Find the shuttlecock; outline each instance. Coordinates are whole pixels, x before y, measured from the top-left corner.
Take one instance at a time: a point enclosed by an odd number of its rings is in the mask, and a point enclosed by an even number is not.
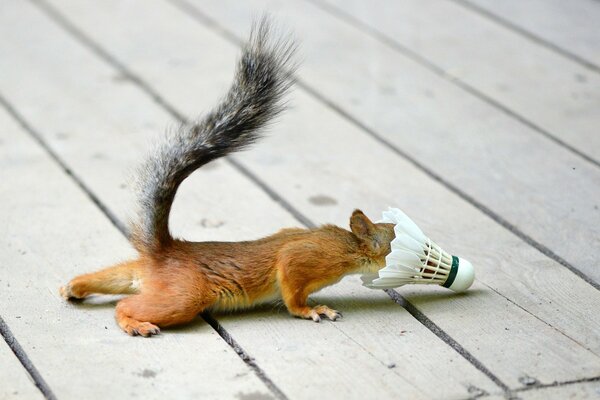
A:
[[[383,218],[380,222],[394,224],[395,239],[391,242],[391,251],[386,257],[386,266],[376,274],[363,275],[362,279],[364,286],[375,289],[385,289],[398,287],[407,284],[437,284],[458,292],[466,291],[472,284],[474,279],[474,272],[472,264],[468,261],[452,255],[446,252],[424,235],[421,229],[405,214],[400,209],[390,208],[383,212]]]

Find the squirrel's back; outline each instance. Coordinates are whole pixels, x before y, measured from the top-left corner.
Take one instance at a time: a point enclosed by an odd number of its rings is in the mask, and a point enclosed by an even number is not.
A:
[[[234,81],[227,94],[217,107],[196,123],[182,124],[179,129],[167,135],[150,155],[140,170],[138,181],[139,197],[139,214],[131,229],[131,241],[139,252],[152,256],[159,253],[173,241],[168,226],[169,215],[176,192],[182,181],[194,171],[209,162],[250,145],[259,138],[261,128],[265,127],[284,107],[283,97],[292,84],[291,74],[294,67],[292,59],[295,49],[294,43],[289,40],[271,39],[268,20],[264,17],[252,30],[249,41],[244,47],[236,71]]]

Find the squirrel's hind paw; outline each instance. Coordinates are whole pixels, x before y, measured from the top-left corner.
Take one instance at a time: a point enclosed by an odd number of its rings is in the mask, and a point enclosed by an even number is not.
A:
[[[61,287],[60,286],[59,292],[61,296],[62,297],[66,300],[74,300],[81,299],[86,296],[78,296],[73,293],[72,287],[70,283],[69,283],[65,285]]]
[[[124,331],[131,336],[138,336],[149,337],[160,333],[160,328],[152,323],[146,322],[142,322],[132,319],[128,318],[125,323],[118,323]]]

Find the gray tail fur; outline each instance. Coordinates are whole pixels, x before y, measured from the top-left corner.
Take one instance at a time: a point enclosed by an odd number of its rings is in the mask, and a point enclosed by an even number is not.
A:
[[[238,64],[234,81],[226,96],[217,107],[198,122],[193,124],[184,124],[177,130],[168,135],[150,156],[140,170],[138,185],[139,189],[139,215],[131,230],[131,240],[138,251],[147,254],[157,254],[173,241],[168,228],[168,221],[172,203],[179,185],[194,171],[209,162],[233,152],[243,149],[260,138],[260,130],[285,108],[283,97],[293,83],[291,75],[295,66],[292,59],[296,47],[291,40],[272,40],[269,36],[270,27],[267,19],[263,18],[253,29]]]

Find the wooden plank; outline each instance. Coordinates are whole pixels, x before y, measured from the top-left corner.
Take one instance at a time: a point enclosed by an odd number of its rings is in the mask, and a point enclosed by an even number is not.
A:
[[[0,382],[3,382],[0,386],[0,400],[23,399],[43,399],[44,397],[31,380],[27,372],[13,353],[4,339],[0,337]],[[0,279],[0,285],[4,286],[4,282]]]
[[[371,293],[360,287],[359,281],[352,277],[313,296],[312,303],[329,305],[344,312],[344,319],[335,323],[326,322],[313,326],[307,325],[307,321],[290,319],[282,305],[276,310],[265,308],[233,315],[219,315],[219,320],[244,348],[254,349],[256,361],[290,394],[302,398],[313,398],[315,391],[345,398],[360,399],[383,396],[406,396],[412,398],[434,398],[441,396],[464,398],[476,393],[500,393],[500,389],[486,380],[480,372],[465,365],[465,359],[447,347],[443,347],[423,325],[419,324],[405,311],[395,304],[382,292]],[[440,385],[431,386],[431,371],[436,371],[436,380]],[[376,364],[363,357],[362,350],[368,353],[375,359]],[[455,368],[462,370],[464,375],[457,374]],[[263,333],[267,329],[270,335]],[[351,372],[358,370],[359,374]]]
[[[96,399],[141,397],[152,399],[175,397],[231,398],[250,394],[270,396],[269,390],[211,327],[200,319],[191,326],[152,340],[142,340],[131,338],[119,332],[114,323],[114,299],[77,305],[66,303],[58,294],[58,287],[68,278],[85,270],[114,262],[118,259],[131,257],[133,252],[124,238],[88,198],[71,180],[4,111],[0,109],[0,195],[2,199],[0,240],[3,244],[0,254],[0,283],[0,312],[24,350],[57,397]],[[40,96],[44,89],[38,86],[30,92]],[[19,71],[2,69],[13,74]]]
[[[438,397],[443,393],[464,398],[474,391],[498,392],[497,386],[381,292],[363,291],[365,295],[358,303],[357,318],[347,323],[317,325],[311,322],[293,319],[282,309],[263,309],[257,314],[232,315],[223,320],[223,325],[265,372],[284,392],[299,398],[313,398],[316,389],[324,396],[343,396],[348,398],[393,397],[401,393],[412,398]],[[136,156],[145,133],[143,127],[162,123],[165,115],[145,96],[128,84],[116,84],[112,78],[115,73],[92,54],[25,5],[20,5],[15,24],[6,21],[6,29],[39,46],[35,51],[4,42],[3,52],[11,55],[10,68],[16,79],[0,82],[6,94],[67,164],[121,220],[127,215],[122,208],[122,168]],[[273,231],[273,224],[295,225],[293,218],[251,183],[240,176],[225,163],[220,163],[218,168],[209,168],[197,174],[184,186],[176,204],[176,231],[187,237],[237,239]],[[133,20],[140,22],[137,28],[146,29],[146,25],[159,25],[157,21],[170,15],[180,15],[176,9],[158,4],[143,15],[138,14],[140,4],[128,3],[113,14],[115,26],[134,26]],[[209,39],[201,48],[216,54],[221,66],[214,64],[220,72],[226,64],[232,66],[238,51],[232,46],[221,46],[216,36],[209,34]],[[202,97],[211,102],[218,98],[219,86],[232,79],[218,72],[215,79],[196,79],[217,84],[209,91],[204,89]],[[41,72],[45,76],[35,79],[36,91],[25,91],[17,84],[19,76],[38,76]],[[438,373],[438,378],[445,382],[445,386],[431,385],[430,373],[440,362],[454,367]],[[348,289],[331,288],[330,296],[348,297]],[[61,57],[50,63],[49,57],[57,47],[61,49]],[[90,12],[101,14],[110,9],[98,3],[98,9]],[[98,143],[91,140],[90,125],[99,136]],[[198,224],[196,218],[202,218],[202,209],[210,223]],[[378,304],[381,308],[376,313],[364,304]],[[138,47],[132,42],[129,51],[140,57],[144,54],[133,50]],[[93,157],[97,143],[104,157]],[[39,27],[39,34],[26,30],[27,26]],[[68,138],[55,136],[57,132],[69,132]],[[71,78],[76,71],[79,81],[74,83]],[[170,368],[176,371],[181,367],[171,363]],[[187,27],[198,28],[190,19]],[[61,110],[60,116],[53,116],[56,110]],[[419,351],[407,356],[412,348]],[[354,281],[349,287],[357,289]]]
[[[523,31],[528,35],[533,35],[534,39],[541,40],[555,47],[571,56],[575,56],[593,69],[600,70],[600,30],[598,22],[600,18],[600,6],[596,0],[582,0],[566,2],[559,0],[530,0],[526,1],[512,0],[505,0],[500,2],[491,0],[467,0],[463,3],[473,5],[499,19],[501,23],[507,22],[510,26]]]
[[[390,2],[379,0],[368,4],[358,1],[324,0],[329,4],[335,5],[383,35],[433,64],[453,79],[457,79],[577,150],[600,163],[600,136],[596,134],[600,116],[597,111],[600,106],[600,75],[579,64],[512,31],[453,2],[408,0]]]
[[[353,207],[362,206],[373,216],[390,203],[404,208],[435,238],[442,238],[441,244],[473,260],[477,266],[480,279],[471,293],[461,296],[452,296],[441,288],[408,288],[402,291],[430,318],[512,388],[522,387],[519,379],[525,374],[535,377],[541,382],[553,382],[558,378],[578,379],[598,374],[600,349],[596,312],[600,299],[598,291],[505,230],[390,151],[379,144],[299,90],[294,97],[294,107],[277,130],[286,134],[273,135],[252,151],[241,156],[239,160],[283,195],[292,204],[314,220],[345,224]],[[105,3],[92,10],[61,2],[61,10],[144,78],[152,74],[152,84],[187,112],[191,107],[189,93],[199,98],[205,95],[195,85],[202,70],[196,66],[209,53],[213,57],[219,57],[213,46],[224,52],[230,46],[209,33],[201,26],[193,27],[187,19],[178,17],[165,6],[142,7],[131,2],[128,18],[121,15]],[[182,43],[193,43],[203,53],[189,53]],[[126,48],[144,48],[144,57],[132,53]],[[174,66],[168,59],[180,59],[185,56],[187,63]],[[329,196],[328,207],[314,196]],[[402,171],[401,174],[382,173],[382,165],[388,171]],[[173,74],[180,78],[177,82],[164,76]],[[135,25],[129,24],[133,15],[139,16]],[[119,44],[122,37],[129,38],[126,46]],[[109,19],[112,32],[106,32]]]
[[[196,2],[200,7],[240,35],[245,30],[252,15],[270,7],[279,11],[302,39],[306,54],[301,73],[305,81],[329,100],[438,176],[504,221],[565,260],[600,285],[600,269],[595,268],[597,257],[593,252],[581,251],[583,241],[600,239],[600,169],[545,138],[496,109],[408,59],[387,46],[314,6],[305,2],[265,1],[245,1],[243,6],[234,6],[235,1]],[[555,220],[561,220],[561,229],[556,229]],[[381,4],[369,8],[385,10]],[[374,15],[375,11],[368,11],[365,15]],[[348,42],[351,46],[339,45]]]

